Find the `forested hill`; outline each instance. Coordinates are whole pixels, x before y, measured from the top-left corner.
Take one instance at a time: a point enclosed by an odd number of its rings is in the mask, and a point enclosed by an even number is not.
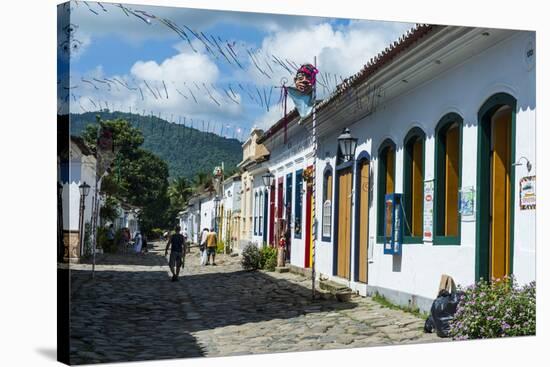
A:
[[[142,147],[152,152],[167,162],[169,167],[171,177],[183,176],[191,179],[199,172],[210,172],[223,161],[227,173],[234,168],[242,158],[242,144],[236,139],[229,139],[213,133],[208,133],[178,124],[170,123],[165,120],[154,117],[121,112],[95,112],[78,114],[71,114],[71,135],[81,135],[87,124],[96,124],[96,116],[100,116],[101,120],[110,120],[121,118],[126,120],[141,130],[144,136],[144,143]]]

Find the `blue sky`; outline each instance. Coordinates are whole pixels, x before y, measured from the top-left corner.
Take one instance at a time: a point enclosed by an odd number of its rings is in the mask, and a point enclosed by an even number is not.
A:
[[[267,128],[281,117],[283,112],[278,102],[282,77],[292,81],[292,74],[275,61],[275,56],[290,68],[289,64],[312,63],[315,55],[321,72],[330,75],[329,82],[324,81],[325,86],[318,85],[318,95],[322,98],[329,94],[339,81],[357,72],[369,59],[414,25],[402,23],[251,13],[133,5],[102,4],[79,1],[58,9],[58,16],[63,20],[58,28],[58,71],[70,60],[70,81],[58,76],[60,90],[70,90],[70,112],[92,111],[108,106],[111,110],[136,111],[155,114],[174,122],[183,121],[196,127],[202,127],[202,121],[218,134],[224,127],[224,135],[244,138],[252,126]],[[187,34],[188,41],[170,28],[171,23]],[[62,26],[70,22],[71,32]],[[191,33],[189,28],[199,35],[201,41]],[[229,51],[234,52],[240,68]],[[62,49],[70,44],[70,53]],[[66,104],[60,103],[62,112]],[[220,46],[225,56],[217,50]]]

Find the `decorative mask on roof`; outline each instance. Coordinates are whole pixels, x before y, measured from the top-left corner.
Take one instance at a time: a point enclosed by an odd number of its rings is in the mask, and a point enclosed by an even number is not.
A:
[[[213,171],[213,175],[216,177],[218,177],[222,176],[223,172],[221,168],[222,167],[216,166]]]
[[[318,73],[318,69],[313,66],[314,65],[308,64],[303,64],[297,71],[296,75],[294,79],[296,89],[305,94],[310,94],[314,85],[316,81],[316,74]]]

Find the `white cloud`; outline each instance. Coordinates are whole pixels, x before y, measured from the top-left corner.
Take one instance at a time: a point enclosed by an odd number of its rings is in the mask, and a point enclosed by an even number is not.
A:
[[[317,56],[317,66],[320,72],[329,76],[328,89],[324,88],[320,83],[327,84],[322,76],[318,75],[318,98],[326,97],[336,84],[341,82],[340,77],[345,78],[359,71],[368,60],[384,49],[407,30],[411,28],[413,24],[390,22],[352,21],[348,25],[336,27],[328,23],[308,26],[302,29],[289,31],[284,30],[273,33],[263,40],[260,54],[274,54],[281,59],[288,59],[298,64],[313,63],[314,57]],[[255,120],[255,124],[264,130],[280,119],[283,113],[276,114],[276,109],[272,109]],[[275,73],[272,79],[277,82],[284,77],[292,84],[292,76],[281,67],[272,66]],[[251,65],[248,70],[248,75],[252,75],[257,84],[273,83],[257,72],[255,66]],[[293,108],[292,100],[288,99],[288,112]]]
[[[328,23],[314,25],[291,31],[284,30],[273,33],[263,40],[260,53],[269,55],[274,54],[280,59],[288,59],[298,64],[313,63],[317,55],[317,66],[321,73],[331,73],[332,79],[336,73],[338,84],[341,76],[345,78],[355,73],[373,56],[382,50],[390,43],[396,40],[399,35],[411,28],[413,24],[387,22],[353,21],[347,26],[335,27]],[[275,67],[276,75],[275,80],[289,76],[288,72],[280,67]],[[265,83],[267,79],[255,71],[254,74],[258,83]],[[334,84],[333,78],[330,84]]]
[[[320,23],[320,18],[286,16],[273,18],[270,14],[218,13],[179,9],[171,13],[165,8],[151,8],[150,10],[174,20],[185,20],[198,26],[206,27],[212,24],[226,24],[239,21],[243,24],[255,26],[270,33],[262,40],[258,60],[261,67],[273,75],[270,80],[261,74],[249,59],[246,50],[255,46],[238,40],[238,55],[246,70],[222,66],[223,59],[216,60],[207,52],[201,42],[193,38],[193,46],[198,52],[193,52],[184,40],[174,46],[178,53],[160,62],[145,59],[135,62],[127,74],[106,76],[100,68],[85,74],[90,77],[122,80],[133,88],[141,88],[143,99],[139,90],[130,91],[117,83],[95,83],[99,90],[89,83],[77,92],[82,96],[79,101],[85,109],[97,109],[90,100],[108,102],[110,108],[124,110],[161,112],[163,116],[177,120],[180,115],[208,121],[212,119],[247,126],[254,125],[266,129],[282,117],[282,108],[272,104],[268,112],[262,111],[258,103],[250,100],[248,93],[255,95],[255,84],[260,90],[278,85],[284,76],[291,85],[293,75],[273,62],[272,54],[283,60],[287,59],[299,64],[310,62],[317,56],[317,65],[321,73],[329,75],[328,90],[322,86],[326,81],[319,75],[318,98],[324,98],[341,80],[357,72],[371,58],[404,33],[412,24],[389,22],[351,21],[347,24],[326,22]],[[129,24],[134,21],[124,15],[120,9],[112,9],[107,13],[95,17],[91,12],[81,26],[81,30],[91,28],[94,36],[116,31],[108,25],[103,29],[104,17],[110,17],[107,23],[112,24],[117,23],[117,32],[132,33],[132,27],[138,27],[137,33],[159,34],[157,25]],[[234,103],[218,86],[232,83],[238,104]],[[205,90],[204,85],[221,105],[217,105]],[[247,88],[246,92],[234,87],[240,82]],[[287,110],[291,110],[294,106],[289,98]],[[120,20],[120,14],[126,19],[118,24],[114,19]],[[227,14],[227,18],[216,18],[220,14]],[[95,19],[97,23],[92,26],[87,23]],[[272,103],[277,101],[275,88]],[[261,19],[270,21],[261,26]],[[217,14],[209,19],[206,14]],[[141,40],[151,35],[141,35]],[[166,92],[162,80],[166,85]]]
[[[225,121],[238,118],[242,112],[242,106],[233,102],[218,89],[214,88],[220,76],[220,71],[214,62],[205,54],[189,52],[181,52],[158,63],[150,60],[141,60],[134,63],[127,75],[105,75],[101,65],[82,76],[74,75],[81,83],[78,92],[78,101],[72,108],[73,112],[83,112],[80,110],[94,110],[107,107],[112,110],[144,112],[148,114],[152,110],[155,114],[162,113],[162,117],[175,122],[179,121],[180,116],[188,118]],[[220,103],[220,107],[210,98],[208,91]],[[241,102],[241,96],[237,94],[234,98],[237,102]],[[120,82],[129,86],[133,91],[123,86]]]
[[[130,70],[131,74],[137,78],[148,80],[168,80],[180,84],[192,81],[210,83],[215,82],[219,76],[219,70],[215,63],[212,62],[209,57],[203,54],[188,52],[183,52],[174,56],[164,60],[160,65],[154,61],[137,61]]]
[[[154,16],[148,25],[141,19],[133,15],[127,15],[117,4],[103,3],[103,8],[96,3],[90,2],[89,7],[82,5],[72,7],[71,20],[83,28],[93,32],[95,36],[115,35],[132,42],[140,42],[145,40],[166,38],[167,34],[178,38],[175,32],[158,20],[160,18],[168,19],[186,31],[184,25],[199,31],[205,31],[209,28],[221,24],[228,24],[251,27],[263,32],[274,32],[283,29],[290,29],[302,27],[306,25],[322,22],[325,18],[262,13],[198,9],[175,7],[136,5],[124,4],[124,7],[133,11],[143,11]],[[142,13],[135,12],[139,15],[147,19]]]

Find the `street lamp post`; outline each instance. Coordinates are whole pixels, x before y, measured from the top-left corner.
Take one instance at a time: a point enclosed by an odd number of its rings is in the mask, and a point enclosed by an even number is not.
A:
[[[263,175],[262,176],[263,183],[266,188],[267,188],[271,187],[274,183],[274,174],[268,171]]]
[[[265,189],[265,195],[269,195],[271,196],[270,190],[273,185],[274,185],[275,177],[273,173],[269,171],[267,171],[262,177],[263,182]],[[264,222],[268,221],[268,218],[271,213],[267,213],[264,218]],[[270,225],[268,225],[263,228],[268,228],[270,232],[271,230]],[[269,197],[268,203],[269,202],[274,199],[273,198]],[[270,241],[269,240],[266,233],[266,241]],[[272,208],[269,209],[272,210]]]
[[[349,128],[344,128],[344,129],[338,138],[338,143],[343,156],[345,161],[349,161],[354,158],[357,145],[357,138],[352,137]]]
[[[344,129],[338,138],[338,143],[343,156],[346,162],[354,160],[357,144],[357,139],[352,136],[348,128],[344,128]],[[350,271],[351,273],[351,268]]]
[[[84,216],[85,202],[85,198],[89,195],[90,186],[84,181],[80,186],[79,184],[80,198],[79,223],[79,254],[81,257],[83,253],[84,237]]]

